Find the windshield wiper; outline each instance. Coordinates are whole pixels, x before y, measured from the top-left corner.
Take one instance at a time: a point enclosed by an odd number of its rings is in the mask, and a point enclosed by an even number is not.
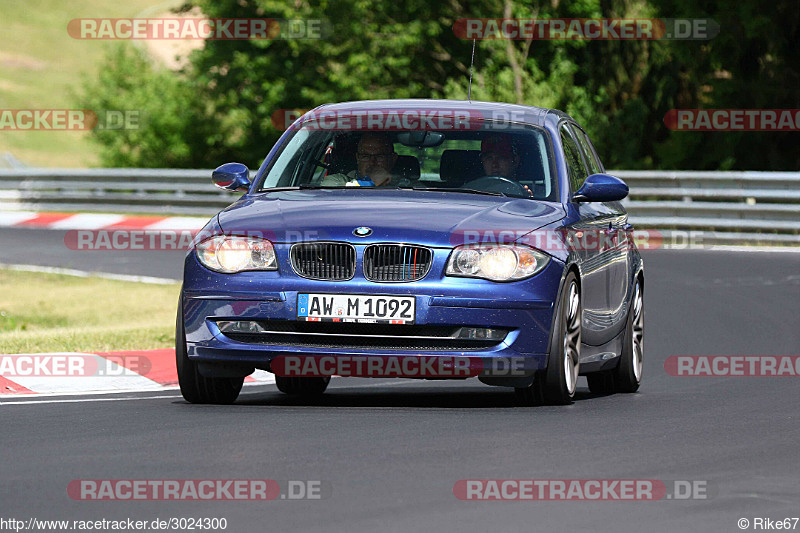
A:
[[[345,187],[333,186],[323,186],[307,185],[303,185],[295,186],[273,187],[261,189],[259,192],[272,192],[291,191],[300,190],[323,189],[334,189],[343,188]]]
[[[500,196],[504,197],[508,195],[501,192],[494,192],[472,189],[459,188],[439,187],[423,187],[415,186],[411,189],[416,190],[442,191],[449,192],[456,192],[472,194],[476,194],[496,196]]]
[[[341,185],[333,186],[305,185],[298,186],[275,187],[262,189],[257,192],[277,192],[284,191],[307,190],[334,189],[363,190],[395,190],[408,189],[408,187],[394,186],[360,186],[362,187]],[[496,194],[494,193],[485,193],[488,194]],[[481,191],[473,191],[477,193]],[[463,191],[465,189],[458,189]]]
[[[410,187],[395,186],[395,187],[378,186],[356,187],[343,185],[339,186],[301,185],[297,186],[290,186],[266,188],[259,191],[264,193],[273,192],[305,190],[334,189],[363,189],[386,190],[390,189],[397,190],[406,190]],[[473,189],[438,187],[425,187],[415,186],[409,188],[415,190],[455,192],[506,197],[507,195],[501,192],[493,192]]]

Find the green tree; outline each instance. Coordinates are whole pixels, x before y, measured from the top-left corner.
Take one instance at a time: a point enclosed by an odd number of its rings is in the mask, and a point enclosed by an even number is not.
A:
[[[204,103],[197,88],[184,77],[167,70],[155,67],[141,50],[128,45],[113,47],[108,54],[105,66],[94,79],[85,81],[80,101],[82,106],[102,113],[106,110],[135,111],[140,114],[138,123],[122,129],[94,129],[92,134],[101,147],[101,161],[104,166],[163,167],[194,167],[197,163],[197,155],[216,145],[223,146],[221,132],[208,104]]]
[[[660,17],[712,18],[720,25],[720,34],[709,41],[673,41],[667,51],[669,58],[658,66],[653,75],[665,82],[658,112],[661,116],[669,110],[699,108],[800,109],[800,11],[795,0],[780,0],[771,2],[708,0],[651,0]],[[672,132],[663,128],[653,149],[655,163],[662,168],[795,170],[800,168],[797,132]]]
[[[96,81],[87,85],[85,101],[93,108],[145,108],[150,118],[142,131],[96,133],[104,148],[104,163],[155,166],[210,166],[235,159],[256,167],[280,134],[270,120],[276,109],[309,109],[323,103],[376,98],[466,98],[473,42],[459,39],[451,29],[458,18],[710,17],[718,21],[723,31],[712,41],[653,41],[489,40],[477,41],[472,98],[560,108],[571,114],[590,132],[608,168],[797,168],[798,156],[791,146],[792,134],[670,132],[661,120],[669,109],[693,107],[798,107],[797,10],[786,0],[765,6],[749,0],[730,5],[720,0],[600,0],[513,2],[509,0],[442,1],[324,0],[312,4],[304,0],[289,4],[281,0],[194,0],[207,17],[222,18],[322,19],[329,22],[330,31],[323,39],[263,40],[211,40],[190,55],[190,65],[178,74],[160,70],[132,51],[117,51]]]

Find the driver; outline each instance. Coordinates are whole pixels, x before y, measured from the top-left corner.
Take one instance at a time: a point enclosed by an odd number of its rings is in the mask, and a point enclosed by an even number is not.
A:
[[[480,156],[484,171],[486,176],[497,176],[516,181],[516,176],[520,161],[516,148],[507,134],[493,134],[484,138],[481,143],[481,152]],[[521,185],[532,197],[533,193],[527,185]]]
[[[496,134],[485,137],[481,143],[481,160],[486,176],[498,176],[510,179],[515,179],[517,170],[519,163],[519,157],[508,135]]]
[[[357,169],[345,174],[341,173],[327,176],[322,181],[321,186],[385,186],[394,185],[394,177],[391,171],[397,160],[397,155],[394,150],[393,144],[389,135],[381,132],[368,132],[363,135],[358,144],[356,155]]]

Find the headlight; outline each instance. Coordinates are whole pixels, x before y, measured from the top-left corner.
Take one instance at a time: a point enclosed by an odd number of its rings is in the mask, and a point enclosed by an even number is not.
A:
[[[524,279],[537,273],[543,269],[549,261],[549,256],[539,251],[524,245],[513,244],[509,245],[497,244],[473,244],[460,246],[454,249],[449,259],[445,275],[482,278],[494,281],[512,281]]]
[[[270,241],[252,237],[244,237],[219,235],[207,239],[196,245],[195,252],[200,262],[206,267],[212,270],[224,273],[233,273],[248,270],[277,270],[277,263],[273,246]]]

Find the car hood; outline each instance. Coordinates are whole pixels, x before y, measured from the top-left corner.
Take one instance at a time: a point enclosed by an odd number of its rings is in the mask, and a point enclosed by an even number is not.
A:
[[[219,214],[219,224],[225,233],[261,235],[277,243],[291,243],[307,240],[332,240],[366,244],[377,242],[407,242],[436,247],[449,247],[466,242],[494,241],[499,238],[506,242],[513,241],[512,235],[518,236],[564,218],[565,212],[561,204],[533,200],[449,192],[390,190],[319,189],[284,191],[247,195]],[[354,237],[355,228],[364,226],[373,231],[366,237]]]

